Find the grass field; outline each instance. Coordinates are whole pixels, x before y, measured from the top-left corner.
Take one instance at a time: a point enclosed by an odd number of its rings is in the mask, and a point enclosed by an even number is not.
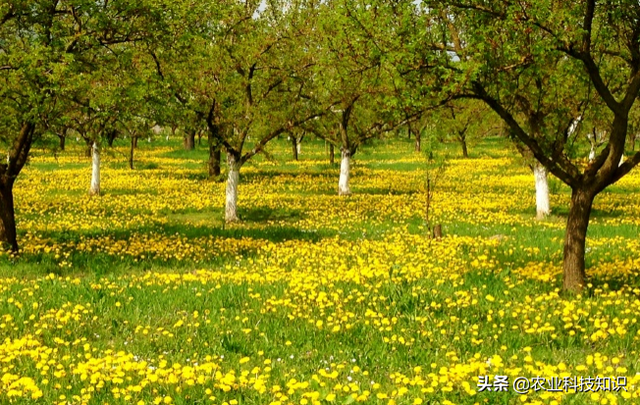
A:
[[[206,147],[182,152],[178,141],[140,142],[134,171],[127,169],[125,143],[103,153],[102,197],[89,198],[90,163],[77,144],[57,156],[38,150],[15,187],[22,255],[0,257],[0,404],[346,404],[354,402],[388,404],[640,404],[640,324],[640,238],[640,174],[633,173],[597,197],[589,231],[587,262],[590,285],[582,296],[564,296],[560,291],[562,240],[569,199],[568,188],[551,179],[553,216],[536,222],[533,177],[504,139],[494,138],[470,147],[471,159],[461,160],[456,144],[441,145],[436,154],[446,160],[446,170],[436,185],[431,218],[443,226],[443,240],[428,239],[425,221],[426,157],[412,152],[411,141],[381,141],[361,149],[355,157],[350,198],[337,197],[338,167],[328,165],[322,141],[304,142],[300,162],[292,162],[286,138],[269,147],[270,158],[259,157],[242,168],[239,204],[240,224],[223,224],[224,183],[206,180]],[[617,392],[505,392],[478,392],[479,376],[539,377],[627,377],[627,387]]]

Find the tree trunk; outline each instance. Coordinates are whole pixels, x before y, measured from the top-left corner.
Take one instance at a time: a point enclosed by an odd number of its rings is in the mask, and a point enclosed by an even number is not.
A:
[[[209,126],[208,136],[207,140],[208,140],[209,153],[208,170],[209,177],[212,178],[220,176],[221,172],[221,146],[218,139],[220,128],[217,124]]]
[[[420,131],[416,131],[415,134],[415,152],[421,152],[421,135]]]
[[[66,150],[65,149],[66,141],[66,136],[64,135],[58,135],[59,139],[59,149],[62,151]]]
[[[134,148],[138,148],[138,138],[136,137],[132,137]]]
[[[535,180],[536,198],[536,218],[540,221],[550,214],[549,188],[548,183],[548,173],[546,169],[543,165],[536,163],[533,168]]]
[[[466,137],[462,137],[460,140],[461,144],[463,158],[467,158],[469,157],[468,152]]]
[[[238,158],[237,158],[230,153],[228,153],[228,177],[226,187],[226,189],[225,222],[231,222],[238,221],[237,210],[238,189],[239,179],[239,173],[241,165]]]
[[[596,156],[596,148],[595,143],[591,143],[590,152],[588,158],[588,160],[590,163],[594,161]]]
[[[295,161],[298,161],[298,147],[297,138],[294,136],[290,136],[290,138],[292,146],[292,154]]]
[[[195,147],[195,136],[196,136],[195,132],[187,132],[184,137],[184,149],[187,150],[193,150]]]
[[[301,139],[297,139],[296,144],[296,160],[298,160],[298,158],[301,153]]]
[[[564,247],[563,276],[563,289],[572,292],[580,292],[586,284],[585,261],[585,249],[586,237],[593,201],[595,195],[587,190],[581,189],[572,189],[571,204],[567,224]]]
[[[8,247],[13,253],[18,253],[17,237],[14,206],[13,189],[14,182],[27,162],[32,144],[34,139],[35,125],[28,122],[23,122],[19,135],[14,141],[13,146],[9,149],[7,157],[7,163],[0,164],[0,247]]]
[[[129,162],[129,166],[131,170],[134,170],[134,149],[135,151],[134,143],[134,139],[137,139],[134,137],[131,138],[130,147]]]
[[[100,153],[99,148],[96,141],[94,142],[92,148],[92,173],[90,189],[89,194],[93,196],[96,195],[100,195]]]
[[[332,144],[330,144],[329,149],[329,155],[330,165],[334,165],[335,161],[335,152],[334,145]]]
[[[220,176],[221,172],[221,150],[220,146],[215,143],[210,143],[209,148],[209,156],[208,167],[209,177],[212,178]]]
[[[349,195],[351,192],[349,186],[350,168],[351,152],[349,149],[341,148],[341,162],[339,184],[339,189],[338,194],[341,196]]]
[[[17,234],[15,217],[13,193],[13,180],[5,178],[0,181],[0,243],[1,247],[10,249],[14,253],[18,252]]]

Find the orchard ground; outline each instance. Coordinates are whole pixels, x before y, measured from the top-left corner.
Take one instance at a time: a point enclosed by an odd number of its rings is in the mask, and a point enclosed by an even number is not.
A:
[[[357,151],[351,179],[352,197],[337,197],[339,167],[328,165],[323,141],[303,142],[299,163],[290,160],[290,145],[284,138],[269,146],[269,156],[250,161],[241,171],[238,223],[224,225],[224,183],[206,180],[206,146],[190,152],[180,150],[179,140],[139,142],[134,171],[128,170],[126,141],[103,151],[102,197],[88,197],[91,164],[79,144],[56,156],[38,150],[16,185],[17,217],[22,254],[16,258],[4,254],[0,260],[0,404],[342,404],[356,402],[380,404],[621,404],[640,402],[640,327],[639,274],[640,176],[636,171],[597,197],[589,231],[587,263],[591,284],[581,297],[560,293],[562,241],[569,199],[568,189],[551,178],[553,216],[544,221],[535,221],[534,177],[504,139],[493,138],[471,147],[471,159],[460,159],[456,144],[440,146],[436,156],[446,156],[446,170],[436,185],[430,218],[443,226],[443,240],[427,238],[425,207],[426,157],[413,152],[413,141],[378,141]],[[627,377],[626,391],[572,392],[478,392],[478,378],[487,375],[542,377]]]

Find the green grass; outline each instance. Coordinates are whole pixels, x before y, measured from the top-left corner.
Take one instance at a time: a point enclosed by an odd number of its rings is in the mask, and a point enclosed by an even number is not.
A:
[[[504,138],[490,138],[470,147],[471,160],[460,159],[459,144],[436,145],[435,155],[446,162],[445,176],[436,184],[430,224],[441,223],[446,237],[439,241],[428,238],[424,194],[426,156],[412,152],[413,140],[382,140],[361,148],[354,157],[351,197],[337,197],[338,165],[329,165],[323,140],[304,139],[299,163],[292,161],[285,137],[268,146],[270,159],[259,156],[241,169],[239,224],[223,223],[224,183],[206,179],[206,145],[184,152],[178,139],[158,138],[151,143],[140,140],[135,171],[128,169],[125,156],[127,141],[117,140],[113,151],[104,153],[103,197],[87,198],[89,160],[81,156],[82,146],[71,141],[58,161],[38,153],[17,184],[16,197],[22,255],[0,258],[0,334],[0,362],[5,380],[0,383],[0,403],[151,403],[168,395],[175,404],[226,403],[254,404],[289,403],[347,403],[413,404],[416,398],[428,404],[502,404],[601,403],[586,393],[570,393],[548,397],[533,393],[524,401],[513,392],[467,394],[464,384],[475,390],[478,376],[500,374],[551,377],[566,368],[571,375],[627,375],[632,399],[616,393],[609,403],[637,402],[638,347],[640,336],[638,296],[640,208],[636,199],[640,181],[637,173],[597,198],[589,231],[587,260],[591,285],[580,297],[561,294],[560,269],[569,190],[555,179],[551,181],[553,215],[543,221],[535,221],[533,178]],[[13,386],[9,374],[30,378],[44,396],[31,400],[23,386]],[[152,380],[164,360],[169,371]],[[19,390],[22,396],[8,397],[9,389]],[[190,378],[185,366],[192,367],[197,377]],[[33,340],[28,351],[19,343]],[[234,382],[222,378],[233,371]]]

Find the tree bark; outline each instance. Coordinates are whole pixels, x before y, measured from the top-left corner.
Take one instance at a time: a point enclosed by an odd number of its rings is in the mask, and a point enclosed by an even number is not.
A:
[[[195,131],[189,131],[185,134],[184,139],[184,149],[187,150],[193,150],[195,147],[195,135],[196,137]]]
[[[239,176],[239,172],[241,167],[241,163],[239,158],[228,152],[227,156],[228,158],[228,177],[226,187],[225,222],[231,222],[238,221],[237,210]]]
[[[572,292],[580,292],[584,287],[586,283],[585,260],[585,251],[586,237],[593,201],[596,194],[588,190],[576,188],[572,190],[571,204],[567,224],[564,246],[563,275],[563,289]]]
[[[290,138],[292,146],[292,154],[295,161],[298,161],[299,156],[298,155],[298,144],[297,139],[295,136],[291,135]]]
[[[220,176],[221,172],[221,149],[219,145],[210,143],[209,148],[209,156],[208,167],[209,177],[212,178]]]
[[[91,139],[87,138],[85,138],[86,145],[85,152],[85,156],[89,158],[90,157],[92,157],[93,145],[93,143]]]
[[[296,160],[298,160],[298,158],[301,153],[301,145],[302,139],[297,139],[296,142]]]
[[[546,169],[543,165],[536,163],[533,168],[534,178],[535,178],[536,200],[536,218],[540,221],[550,214],[549,188],[548,183],[548,173]]]
[[[138,148],[138,138],[136,137],[132,137],[132,141],[133,141],[134,148]]]
[[[113,147],[114,142],[117,137],[117,132],[116,130],[112,130],[107,132],[107,139],[108,145],[109,147]]]
[[[341,163],[338,194],[341,196],[345,196],[351,194],[351,191],[349,186],[350,170],[351,151],[345,148],[341,148]]]
[[[97,142],[94,142],[92,148],[92,173],[90,189],[89,194],[93,196],[96,195],[100,195],[100,152],[98,147]]]
[[[13,191],[13,181],[5,176],[0,181],[0,244],[4,248],[8,248],[14,253],[18,252],[17,234],[15,217]]]
[[[131,170],[134,170],[134,149],[135,151],[134,143],[134,139],[136,139],[137,138],[132,136],[131,139],[130,145],[129,162],[129,166]]]
[[[213,124],[209,126],[208,137],[209,156],[208,165],[208,173],[210,178],[218,177],[221,173],[221,146],[218,139],[220,128],[220,126]]]
[[[330,165],[334,165],[335,163],[335,149],[333,144],[330,144],[329,147],[329,155]]]
[[[463,158],[467,158],[469,157],[468,152],[467,142],[466,141],[466,137],[461,137],[460,140],[462,151]]]
[[[415,134],[415,152],[421,152],[421,135],[420,131],[416,131]]]
[[[59,139],[59,148],[61,151],[65,151],[66,141],[66,136],[64,135],[58,135]]]
[[[18,253],[18,249],[13,192],[13,186],[17,177],[28,160],[30,150],[34,139],[35,129],[35,125],[28,122],[23,123],[19,134],[9,151],[6,163],[0,163],[0,245],[7,247],[14,253]]]

